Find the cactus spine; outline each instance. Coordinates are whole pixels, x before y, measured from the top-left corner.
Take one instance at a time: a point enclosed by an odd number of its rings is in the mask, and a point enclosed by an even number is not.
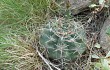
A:
[[[48,55],[50,58],[57,59],[65,59],[67,61],[73,60],[75,59],[85,51],[86,47],[85,42],[87,41],[85,40],[86,38],[85,32],[83,26],[73,20],[69,19],[71,20],[65,20],[64,18],[60,19],[62,18],[58,19],[51,19],[47,25],[42,29],[40,39],[40,45],[44,47],[48,50]]]

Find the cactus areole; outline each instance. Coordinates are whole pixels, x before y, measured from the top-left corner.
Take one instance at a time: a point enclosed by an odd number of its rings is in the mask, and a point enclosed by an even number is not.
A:
[[[86,41],[86,37],[85,32],[83,26],[79,24],[80,23],[74,21],[73,19],[71,20],[72,19],[68,20],[63,19],[59,18],[61,19],[53,19],[49,20],[47,25],[42,29],[40,37],[40,45],[45,48],[47,49],[48,55],[50,58],[55,59],[65,59],[71,61],[69,60],[73,60],[75,59],[85,51],[86,47],[85,43]]]

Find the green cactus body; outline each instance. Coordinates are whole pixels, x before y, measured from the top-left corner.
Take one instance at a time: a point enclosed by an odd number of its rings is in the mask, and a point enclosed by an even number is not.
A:
[[[87,41],[85,40],[86,38],[85,32],[83,26],[72,20],[68,20],[68,21],[64,19],[53,19],[51,20],[50,20],[48,24],[44,27],[41,33],[40,40],[40,45],[44,47],[48,50],[48,55],[50,58],[57,59],[64,59],[69,60],[69,61],[74,59],[76,58],[84,52],[86,48],[85,42]]]

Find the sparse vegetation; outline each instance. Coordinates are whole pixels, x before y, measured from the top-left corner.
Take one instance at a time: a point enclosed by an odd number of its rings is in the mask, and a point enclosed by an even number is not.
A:
[[[110,52],[106,53],[105,52],[105,51],[100,44],[99,39],[96,38],[100,38],[99,37],[97,33],[98,31],[100,34],[101,27],[101,25],[106,21],[101,19],[106,19],[109,14],[107,9],[109,8],[109,4],[107,4],[108,0],[99,0],[98,3],[94,3],[88,6],[85,11],[79,12],[78,13],[76,9],[73,10],[77,12],[77,14],[71,14],[75,12],[72,12],[70,7],[72,6],[69,0],[65,1],[61,0],[0,0],[0,70],[55,70],[53,69],[62,70],[98,70],[110,70],[109,63]],[[110,35],[110,27],[108,27],[106,31],[106,34]],[[49,37],[51,37],[52,35],[52,40],[55,40],[55,42],[51,41]],[[57,46],[60,48],[55,48]],[[93,8],[88,8],[88,7],[92,7]],[[70,51],[70,50],[74,50],[75,51]],[[78,0],[75,0],[72,2],[76,1]],[[44,30],[42,33],[42,29]],[[63,48],[63,52],[62,54],[62,50]],[[75,54],[73,53],[78,52]],[[69,21],[71,20],[72,22]],[[48,48],[53,48],[51,49]],[[53,52],[55,51],[56,53]]]

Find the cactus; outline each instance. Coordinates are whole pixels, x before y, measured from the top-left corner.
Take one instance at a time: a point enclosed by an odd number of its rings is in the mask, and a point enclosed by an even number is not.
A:
[[[83,26],[79,24],[80,23],[74,21],[73,19],[71,20],[72,19],[68,20],[63,19],[65,18],[61,19],[61,18],[59,19],[51,19],[47,25],[42,29],[40,37],[40,45],[48,50],[47,53],[48,51],[48,55],[50,58],[57,59],[63,59],[67,60],[71,61],[69,60],[73,60],[75,59],[85,51],[86,47],[85,43],[86,41],[86,37],[85,32]]]

